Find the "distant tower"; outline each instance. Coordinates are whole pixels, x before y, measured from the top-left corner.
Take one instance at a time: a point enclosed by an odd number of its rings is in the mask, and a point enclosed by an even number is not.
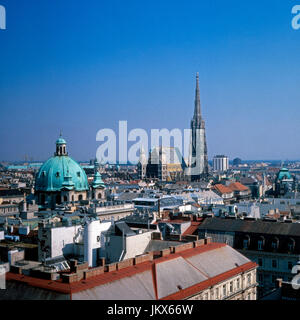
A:
[[[99,168],[100,166],[97,160],[98,159],[95,159],[94,164],[94,177],[92,185],[92,198],[96,200],[105,200],[106,197],[105,192],[105,185],[99,172]]]
[[[143,180],[146,176],[147,165],[148,163],[147,157],[144,150],[143,145],[140,150],[140,154],[139,161],[137,166],[138,170],[139,179]]]
[[[213,170],[216,172],[226,172],[229,168],[229,158],[227,156],[221,155],[216,155],[213,159]]]
[[[199,181],[199,180],[207,177],[208,173],[208,165],[207,148],[205,128],[205,122],[202,117],[201,112],[200,94],[199,83],[199,75],[197,72],[196,79],[196,83],[195,106],[194,115],[191,124],[191,135],[190,150],[189,163],[188,174],[190,177],[191,181]]]

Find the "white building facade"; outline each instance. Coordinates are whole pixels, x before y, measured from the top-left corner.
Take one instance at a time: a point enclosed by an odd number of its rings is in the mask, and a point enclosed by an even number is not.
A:
[[[227,156],[221,155],[216,155],[213,159],[213,170],[216,172],[224,172],[228,170],[229,168],[229,158]]]

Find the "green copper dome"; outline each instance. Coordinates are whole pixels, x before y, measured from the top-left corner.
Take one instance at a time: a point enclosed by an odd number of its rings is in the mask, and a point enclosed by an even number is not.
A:
[[[290,179],[292,179],[292,177],[288,169],[286,168],[282,168],[277,175],[277,180]]]
[[[41,167],[36,175],[35,188],[36,191],[53,192],[61,191],[63,189],[79,191],[84,191],[89,190],[88,180],[85,172],[81,166],[75,161],[67,155],[66,150],[58,147],[62,144],[66,144],[65,140],[60,137],[56,142],[57,150],[54,156],[47,160]]]
[[[60,137],[56,142],[57,146],[59,143],[59,145],[63,144],[66,144],[66,141],[62,138]]]

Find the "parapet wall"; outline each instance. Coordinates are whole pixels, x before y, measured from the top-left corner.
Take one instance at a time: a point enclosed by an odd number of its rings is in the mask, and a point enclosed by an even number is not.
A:
[[[63,273],[60,275],[63,282],[66,283],[72,283],[91,278],[108,272],[112,272],[135,266],[147,262],[149,262],[161,257],[164,257],[191,249],[206,245],[211,243],[211,238],[203,239],[191,242],[186,242],[176,246],[172,246],[166,249],[159,251],[151,252],[128,259],[115,263],[107,264],[104,258],[100,258],[101,266],[94,268],[89,268],[87,262],[78,265],[78,261],[74,259],[70,260],[70,271],[67,273]],[[23,271],[21,267],[12,267],[11,272],[23,274]],[[37,276],[41,277],[41,272],[37,273],[32,272],[31,276]],[[52,276],[48,274],[46,279],[56,280]]]

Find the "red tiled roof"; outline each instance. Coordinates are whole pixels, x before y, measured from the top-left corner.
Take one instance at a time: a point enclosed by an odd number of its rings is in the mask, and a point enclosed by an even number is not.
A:
[[[279,213],[275,213],[271,214],[269,213],[265,216],[269,218],[279,219],[280,218],[280,214]]]
[[[228,193],[232,193],[232,190],[228,187],[221,184],[215,184],[213,188],[217,190],[219,193],[224,194]]]
[[[133,180],[128,183],[133,185],[136,184],[141,180]]]
[[[233,191],[249,191],[250,189],[244,185],[238,182],[234,182],[236,183],[232,183],[229,185],[229,189],[231,189]]]
[[[220,243],[210,243],[194,248],[188,249],[178,253],[174,253],[154,260],[145,262],[116,271],[107,272],[88,279],[72,283],[63,283],[61,279],[56,281],[47,280],[30,277],[19,274],[9,273],[6,274],[6,279],[12,281],[17,281],[25,283],[31,286],[71,295],[75,293],[109,283],[147,271],[152,270],[153,286],[156,298],[158,300],[156,270],[156,265],[179,257],[188,258],[198,254],[217,249],[228,246],[226,244]],[[213,285],[223,281],[247,270],[253,269],[258,266],[253,262],[249,262],[197,284],[163,298],[163,300],[170,300],[183,299],[195,294]]]
[[[9,281],[17,281],[25,283],[31,286],[54,291],[66,294],[70,294],[71,292],[70,288],[70,284],[64,283],[63,284],[61,280],[53,281],[47,280],[31,277],[20,274],[17,274],[9,272],[7,273],[6,274],[6,280]]]
[[[203,221],[194,221],[190,224],[192,225],[181,235],[193,235],[197,230],[199,226],[202,222]]]
[[[280,213],[280,215],[285,216],[290,216],[290,212],[288,211],[279,211]]]

